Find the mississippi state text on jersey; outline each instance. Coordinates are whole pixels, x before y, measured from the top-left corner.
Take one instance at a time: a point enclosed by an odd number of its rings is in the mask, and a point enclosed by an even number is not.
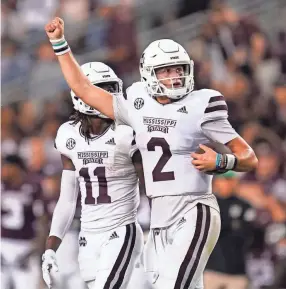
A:
[[[88,143],[79,131],[80,124],[75,125],[71,125],[71,122],[66,122],[59,128],[55,142],[56,147],[60,153],[71,159],[75,166],[81,193],[81,203],[82,207],[81,222],[81,230],[86,231],[101,232],[110,230],[118,226],[122,226],[134,222],[139,200],[137,175],[131,159],[133,154],[136,150],[136,146],[132,145],[133,139],[133,130],[129,127],[122,125],[117,126],[116,131],[112,125],[102,134],[93,138]]]

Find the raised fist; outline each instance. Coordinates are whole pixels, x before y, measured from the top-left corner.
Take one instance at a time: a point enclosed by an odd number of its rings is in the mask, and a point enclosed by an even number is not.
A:
[[[60,39],[63,37],[64,33],[64,22],[61,18],[57,17],[54,18],[54,19],[47,24],[46,23],[45,30],[50,40],[55,40]]]

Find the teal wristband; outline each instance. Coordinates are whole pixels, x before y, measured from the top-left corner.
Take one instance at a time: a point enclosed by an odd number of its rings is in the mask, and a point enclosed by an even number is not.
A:
[[[56,55],[62,55],[70,51],[70,48],[67,42],[63,36],[61,39],[55,40],[50,40],[51,43],[54,51]]]
[[[216,169],[221,169],[222,158],[222,154],[217,153],[216,160]]]

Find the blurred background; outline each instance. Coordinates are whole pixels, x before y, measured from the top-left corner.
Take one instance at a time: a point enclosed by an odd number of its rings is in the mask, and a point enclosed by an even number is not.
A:
[[[173,38],[185,47],[195,63],[195,89],[210,88],[219,90],[226,98],[229,109],[229,119],[233,126],[255,150],[260,161],[256,172],[244,174],[228,173],[215,179],[213,185],[220,205],[222,217],[222,230],[219,241],[209,261],[205,275],[205,289],[286,289],[286,80],[286,0],[230,0],[222,1],[198,0],[2,0],[1,5],[1,73],[2,87],[1,132],[2,187],[1,194],[1,289],[44,288],[40,273],[41,256],[49,229],[52,213],[58,197],[61,171],[60,157],[53,145],[58,126],[67,120],[72,109],[69,92],[52,49],[43,30],[45,24],[56,15],[65,19],[65,36],[80,64],[91,61],[103,61],[110,65],[123,80],[126,87],[139,78],[138,66],[140,54],[150,42],[159,38]],[[61,288],[81,288],[78,281],[77,254],[80,207],[72,226],[60,249]],[[139,212],[139,221],[147,234],[149,224],[149,205],[143,194]]]

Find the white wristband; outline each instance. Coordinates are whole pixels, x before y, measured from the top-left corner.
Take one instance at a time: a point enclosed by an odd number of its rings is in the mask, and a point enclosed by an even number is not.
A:
[[[65,39],[64,35],[59,39],[49,39],[49,41],[53,44],[58,43],[64,41],[65,41]]]
[[[62,55],[70,51],[70,48],[64,36],[62,38],[58,39],[53,39],[55,40],[50,39],[50,41],[52,45],[54,51],[56,55]]]
[[[234,168],[236,161],[236,157],[232,154],[226,154],[227,162],[225,169],[230,170],[232,170]]]

